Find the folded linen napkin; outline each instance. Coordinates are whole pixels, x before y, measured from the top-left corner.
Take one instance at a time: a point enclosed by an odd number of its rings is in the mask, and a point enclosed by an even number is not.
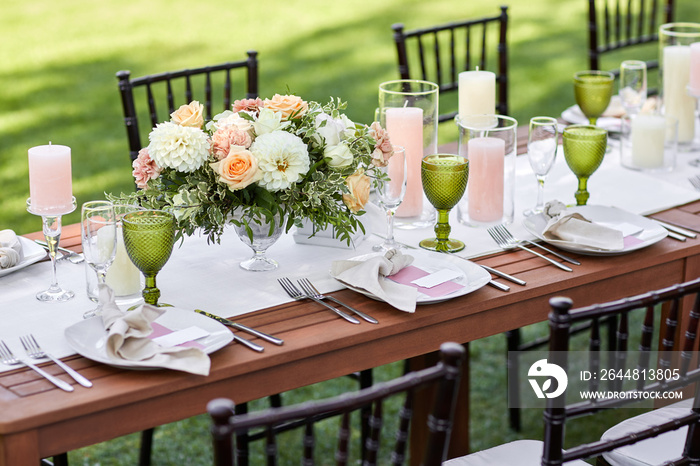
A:
[[[377,255],[369,257],[365,260],[342,260],[332,262],[330,274],[339,281],[353,287],[363,289],[396,308],[408,312],[415,312],[417,293],[415,288],[384,279],[396,273],[413,262],[413,256],[405,255],[396,250],[389,250],[383,255]]]
[[[13,267],[20,262],[22,255],[22,246],[17,236],[13,230],[6,229],[0,231],[0,269],[5,269]]]
[[[210,360],[208,355],[199,348],[178,346],[172,347],[162,347],[149,338],[153,330],[151,323],[168,309],[145,304],[133,311],[124,312],[116,305],[112,289],[107,285],[99,284],[99,301],[102,306],[101,314],[104,326],[108,333],[106,344],[106,351],[109,358],[116,361],[126,360],[133,365],[141,365],[147,367],[159,367],[187,372],[199,375],[208,375],[210,368]]]
[[[594,223],[578,213],[566,210],[565,205],[558,201],[552,201],[545,206],[544,216],[549,219],[542,236],[553,244],[571,245],[582,246],[603,250],[618,251],[625,248],[622,231]]]

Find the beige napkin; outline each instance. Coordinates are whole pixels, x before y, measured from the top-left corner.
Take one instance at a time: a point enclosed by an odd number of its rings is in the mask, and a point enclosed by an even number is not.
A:
[[[208,375],[210,368],[210,360],[207,354],[198,348],[188,347],[162,347],[147,337],[152,333],[151,322],[168,310],[150,305],[144,305],[133,311],[123,312],[115,303],[113,291],[109,286],[100,284],[99,289],[99,301],[102,306],[101,315],[105,328],[108,332],[106,344],[106,351],[109,358],[116,361],[125,360],[132,365],[151,367],[159,367],[187,372],[199,375]]]
[[[338,280],[352,287],[363,289],[396,308],[408,312],[415,312],[417,294],[417,290],[413,287],[396,283],[390,280],[385,280],[384,277],[392,275],[396,273],[413,262],[413,257],[394,250],[389,250],[383,255],[377,255],[369,257],[365,260],[342,260],[332,262],[330,274]]]
[[[0,231],[0,269],[12,268],[20,262],[22,249],[20,241],[14,231],[8,229]]]
[[[623,235],[621,231],[592,222],[580,214],[566,210],[564,204],[558,201],[554,201],[545,205],[544,214],[549,220],[542,234],[547,241],[554,244],[581,246],[611,251],[618,251],[624,249]]]

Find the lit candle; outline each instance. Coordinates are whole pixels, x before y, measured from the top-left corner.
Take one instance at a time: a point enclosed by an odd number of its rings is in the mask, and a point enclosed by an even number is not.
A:
[[[658,115],[650,115],[640,114],[631,120],[631,142],[632,148],[631,155],[634,166],[641,168],[656,168],[664,166],[664,150],[666,130],[666,117]]]
[[[412,217],[421,215],[423,207],[423,194],[421,176],[421,161],[423,157],[423,109],[416,107],[397,107],[393,108],[386,108],[386,129],[393,144],[404,147],[407,166],[407,183],[406,192],[403,200],[396,212],[396,217]]]
[[[487,137],[480,137],[468,140],[467,150],[469,163],[469,176],[467,188],[468,192],[468,210],[470,219],[479,222],[493,222],[499,220],[503,217],[504,194],[504,177],[505,143],[503,139]]]
[[[30,148],[28,152],[28,159],[31,206],[32,213],[41,215],[62,214],[72,210],[71,149],[66,146],[49,144]]]
[[[695,130],[695,115],[696,99],[688,94],[688,89],[690,70],[690,46],[673,45],[665,47],[663,51],[663,102],[665,114],[675,117],[678,121],[678,143],[687,143],[693,141]]]
[[[689,87],[693,96],[700,97],[700,42],[697,42],[690,45],[690,66]]]
[[[460,119],[467,121],[471,124],[480,124],[477,120],[467,118],[476,115],[487,115],[495,114],[495,89],[496,77],[493,72],[475,70],[477,71],[467,71],[459,73],[458,96],[458,111]]]

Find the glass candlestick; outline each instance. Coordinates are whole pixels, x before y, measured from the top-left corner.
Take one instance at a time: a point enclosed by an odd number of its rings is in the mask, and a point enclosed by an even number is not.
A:
[[[74,297],[74,292],[69,290],[65,290],[59,286],[57,278],[56,263],[57,247],[59,243],[61,232],[61,225],[62,215],[68,214],[74,211],[76,207],[76,202],[75,197],[72,197],[72,204],[60,212],[51,211],[50,213],[44,212],[39,212],[32,209],[31,198],[27,200],[27,209],[31,214],[42,216],[43,232],[47,246],[52,265],[52,281],[48,289],[37,293],[36,298],[41,301],[48,302],[56,301],[60,302],[69,300]]]

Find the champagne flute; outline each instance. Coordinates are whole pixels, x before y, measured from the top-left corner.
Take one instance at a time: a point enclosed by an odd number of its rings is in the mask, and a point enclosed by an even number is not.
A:
[[[587,189],[588,178],[596,171],[602,162],[606,151],[607,143],[607,130],[591,125],[571,125],[563,130],[563,142],[564,156],[567,164],[578,179],[578,189],[575,194],[577,205],[585,205],[590,195]]]
[[[106,274],[115,257],[117,244],[117,222],[113,204],[108,201],[91,201],[83,204],[81,211],[81,234],[83,253],[87,263],[97,274],[98,284],[105,284]],[[102,303],[98,302],[97,307],[84,313],[83,318],[89,318],[100,314]]]
[[[590,125],[595,125],[598,119],[608,107],[613,93],[614,76],[611,72],[590,70],[575,73],[574,78],[574,92],[576,101],[583,114],[588,118]]]
[[[156,275],[169,259],[173,249],[175,228],[175,218],[171,213],[159,210],[144,210],[127,213],[122,219],[122,224],[125,249],[130,259],[145,276],[145,287],[142,293],[145,303],[157,306],[161,291],[156,287]]]
[[[641,109],[647,97],[647,69],[645,61],[635,60],[626,60],[621,63],[620,72],[619,93],[622,104],[625,108],[628,115],[636,115]]]
[[[558,142],[558,128],[556,118],[539,116],[531,118],[529,126],[528,149],[528,160],[538,182],[538,188],[536,205],[532,208],[525,211],[523,215],[528,216],[538,214],[544,210],[544,183],[547,175],[551,169],[556,157]]]
[[[401,146],[393,145],[393,154],[389,159],[386,166],[377,168],[384,175],[384,179],[380,180],[377,189],[377,197],[380,204],[387,214],[387,233],[384,242],[373,246],[373,251],[379,251],[393,249],[399,249],[404,246],[395,241],[393,230],[394,216],[397,209],[404,197],[407,185],[407,166],[405,148]]]
[[[449,212],[459,201],[464,194],[467,184],[469,171],[467,159],[459,155],[445,154],[426,155],[421,161],[421,178],[424,191],[431,204],[437,209],[438,219],[434,229],[436,237],[423,240],[418,244],[425,249],[442,252],[458,252],[465,248],[465,244],[459,240],[449,238],[451,228],[449,224]]]

